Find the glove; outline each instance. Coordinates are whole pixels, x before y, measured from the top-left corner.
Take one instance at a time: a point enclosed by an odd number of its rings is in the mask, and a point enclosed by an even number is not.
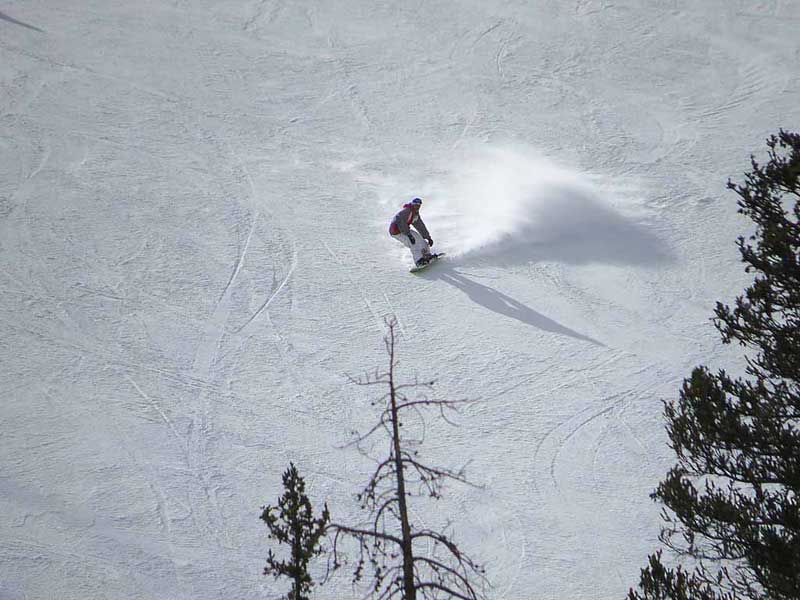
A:
[[[432,247],[434,243],[432,238],[428,237],[430,238],[427,238],[427,241],[430,247]]]
[[[408,237],[410,242],[413,246],[416,242],[416,241],[412,234],[410,233],[409,232]]]

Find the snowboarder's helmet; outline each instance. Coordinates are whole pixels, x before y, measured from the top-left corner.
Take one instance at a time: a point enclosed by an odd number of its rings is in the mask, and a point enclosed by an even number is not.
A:
[[[420,198],[414,198],[411,203],[412,205],[416,205],[417,207],[421,206],[422,202],[422,199]]]

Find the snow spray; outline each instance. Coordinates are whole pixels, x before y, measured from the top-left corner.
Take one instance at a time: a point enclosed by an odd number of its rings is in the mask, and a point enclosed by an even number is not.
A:
[[[665,255],[664,244],[638,222],[642,207],[637,205],[636,194],[595,175],[586,174],[563,167],[527,148],[482,147],[464,151],[462,156],[442,169],[442,176],[433,181],[427,181],[419,195],[426,199],[422,212],[435,238],[444,241],[443,248],[452,256],[474,256],[501,255],[510,260],[548,259],[574,263],[600,262],[646,262]]]

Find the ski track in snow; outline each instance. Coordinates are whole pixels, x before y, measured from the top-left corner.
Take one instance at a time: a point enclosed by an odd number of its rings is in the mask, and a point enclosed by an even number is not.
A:
[[[385,317],[397,318],[401,377],[435,378],[437,396],[480,400],[451,430],[429,420],[423,452],[444,466],[470,464],[469,478],[486,489],[450,487],[434,506],[418,498],[411,507],[418,524],[452,521],[454,538],[489,571],[495,597],[621,597],[634,582],[659,528],[658,510],[647,496],[669,465],[659,401],[673,397],[694,363],[724,364],[735,352],[719,347],[709,320],[715,299],[730,301],[743,280],[732,240],[742,232],[723,182],[738,175],[798,104],[797,50],[789,44],[800,13],[790,1],[722,3],[580,0],[570,3],[419,5],[260,1],[237,6],[176,2],[147,8],[98,4],[89,11],[47,2],[0,12],[0,309],[0,424],[0,502],[8,518],[0,524],[0,598],[278,598],[284,587],[261,576],[267,542],[258,507],[278,498],[280,474],[291,459],[306,473],[310,490],[344,520],[362,518],[350,497],[371,465],[360,454],[338,448],[348,432],[371,422],[370,396],[345,378],[384,367]],[[407,275],[407,251],[385,235],[386,221],[402,202],[416,194],[425,198],[423,215],[446,259],[420,277]],[[315,591],[321,600],[357,594],[343,575]]]

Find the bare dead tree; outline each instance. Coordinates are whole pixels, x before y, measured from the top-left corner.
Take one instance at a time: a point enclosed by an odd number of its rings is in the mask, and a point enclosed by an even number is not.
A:
[[[434,410],[449,424],[448,414],[458,411],[468,401],[431,399],[428,395],[432,390],[434,382],[398,383],[396,379],[396,319],[386,319],[388,331],[385,341],[389,362],[388,371],[350,380],[356,385],[385,387],[386,393],[371,404],[382,407],[378,420],[366,433],[357,434],[349,446],[355,446],[365,454],[364,443],[383,433],[389,440],[388,456],[376,460],[377,465],[365,488],[356,496],[370,517],[362,526],[352,526],[336,523],[330,525],[333,541],[331,550],[332,568],[340,568],[346,560],[341,546],[344,539],[355,540],[359,556],[354,567],[354,582],[362,580],[367,564],[372,570],[371,595],[378,600],[400,599],[405,600],[453,598],[468,600],[484,598],[482,591],[486,584],[485,571],[458,547],[448,534],[449,524],[441,531],[417,527],[411,522],[409,502],[412,498],[426,497],[439,500],[444,481],[451,480],[470,485],[462,469],[457,471],[427,465],[421,461],[418,451],[425,436],[401,435],[404,417],[412,415],[425,430],[424,412]]]

